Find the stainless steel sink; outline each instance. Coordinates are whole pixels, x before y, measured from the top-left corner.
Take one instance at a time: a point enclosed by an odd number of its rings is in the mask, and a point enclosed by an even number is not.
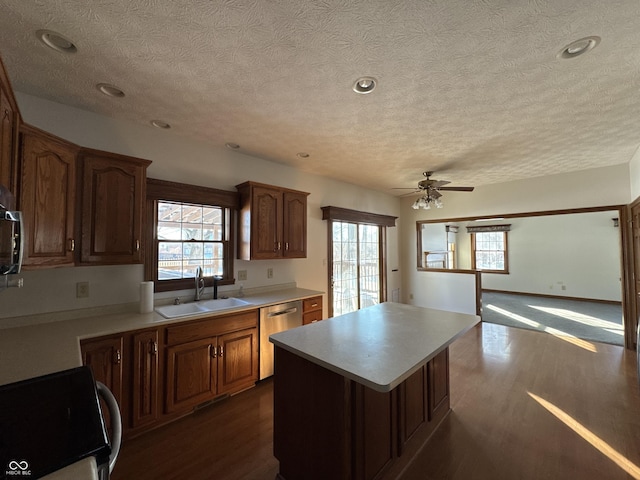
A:
[[[219,299],[180,304],[178,305],[168,305],[155,308],[156,313],[157,312],[165,318],[171,319],[210,312],[215,312],[247,305],[249,305],[249,302],[235,298],[228,298],[224,299]]]

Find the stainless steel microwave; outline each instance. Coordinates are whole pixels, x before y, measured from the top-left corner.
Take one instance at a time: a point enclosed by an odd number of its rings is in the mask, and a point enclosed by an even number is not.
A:
[[[11,274],[16,274],[20,272],[22,261],[23,242],[22,229],[22,217],[21,212],[6,210],[0,207],[0,274],[4,275]]]

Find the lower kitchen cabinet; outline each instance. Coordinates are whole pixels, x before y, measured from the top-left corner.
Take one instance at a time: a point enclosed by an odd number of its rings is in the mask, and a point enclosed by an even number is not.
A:
[[[256,327],[224,335],[218,338],[218,394],[229,394],[243,389],[257,381],[258,367],[258,332]]]
[[[122,412],[123,404],[123,350],[124,340],[122,335],[115,335],[111,336],[103,337],[81,341],[81,351],[84,364],[90,366],[94,376],[95,380],[100,382],[107,386],[114,396]],[[108,415],[108,408],[103,404],[102,409],[104,413],[106,423],[109,427],[111,421]]]
[[[131,369],[131,391],[130,428],[135,429],[155,424],[158,420],[160,415],[159,400],[160,390],[159,386],[160,378],[159,372],[160,364],[159,359],[160,355],[159,348],[159,334],[157,329],[136,332],[130,335],[132,352],[131,358],[132,362]]]
[[[303,300],[303,325],[305,325],[316,322],[323,319],[323,309],[322,296],[318,296],[309,298]]]
[[[167,413],[188,409],[214,398],[216,394],[216,369],[217,345],[215,337],[200,340],[178,345],[167,347],[167,357],[166,370],[167,376],[165,397]]]
[[[102,382],[112,391],[120,407],[123,425],[123,436],[127,438],[176,419],[190,412],[193,408],[223,396],[237,393],[253,386],[258,379],[258,309],[233,314],[219,315],[134,331],[82,340],[81,349],[84,364],[91,367],[96,380]]]
[[[187,410],[221,395],[234,393],[252,386],[258,379],[257,327],[247,329],[218,336],[201,339],[177,345],[167,347],[167,357],[166,409],[167,413]]]

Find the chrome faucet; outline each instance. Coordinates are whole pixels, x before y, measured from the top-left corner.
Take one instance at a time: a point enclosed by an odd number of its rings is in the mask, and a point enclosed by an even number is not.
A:
[[[205,285],[205,281],[203,275],[203,269],[199,265],[196,269],[195,278],[195,296],[194,301],[200,301],[203,296]]]

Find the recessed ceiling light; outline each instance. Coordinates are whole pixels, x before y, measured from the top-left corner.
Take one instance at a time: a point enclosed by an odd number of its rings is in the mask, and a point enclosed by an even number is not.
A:
[[[310,156],[309,154],[304,152],[299,152],[301,153],[297,153],[297,157],[302,158],[309,158]]]
[[[235,150],[239,149],[240,147],[238,144],[230,142],[229,142],[225,144],[226,147],[230,149]]]
[[[102,93],[108,96],[121,98],[125,96],[125,93],[119,88],[113,85],[104,83],[96,84],[96,88]]]
[[[374,90],[377,82],[375,78],[371,77],[361,77],[354,83],[353,90],[357,93],[361,94],[365,94],[369,93]]]
[[[62,35],[56,32],[48,30],[36,30],[36,36],[47,46],[57,51],[65,53],[77,53],[77,48],[73,42]]]
[[[571,43],[564,48],[558,53],[557,57],[564,59],[574,58],[583,54],[591,50],[596,47],[599,43],[601,39],[597,36],[590,36],[575,41]]]
[[[152,120],[150,123],[155,127],[162,129],[169,129],[171,128],[170,124],[167,123],[161,120]]]

